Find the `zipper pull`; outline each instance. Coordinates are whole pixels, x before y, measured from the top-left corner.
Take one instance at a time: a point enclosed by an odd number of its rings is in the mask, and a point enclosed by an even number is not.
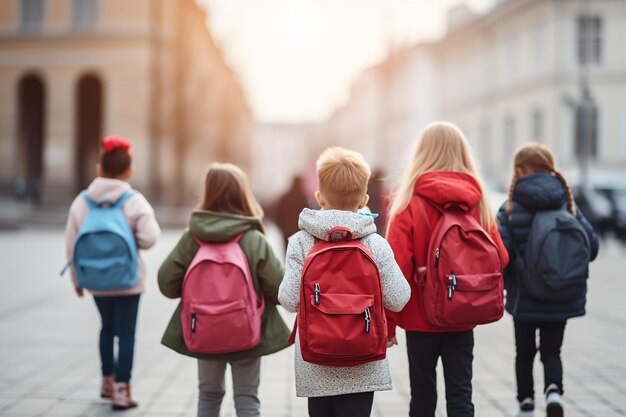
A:
[[[315,305],[319,305],[320,303],[320,299],[321,291],[319,283],[314,283],[314,303]]]
[[[194,314],[192,314],[191,319],[191,331],[194,332],[195,332],[196,328],[196,315]]]
[[[449,281],[450,283],[448,287],[448,299],[451,300],[457,284],[456,276],[455,274],[451,274],[449,277]]]
[[[369,307],[367,307],[364,312],[365,316],[365,333],[369,333],[370,331],[371,320],[371,316]]]
[[[438,248],[436,248],[435,252],[434,267],[437,268],[438,266],[440,254],[440,249]]]

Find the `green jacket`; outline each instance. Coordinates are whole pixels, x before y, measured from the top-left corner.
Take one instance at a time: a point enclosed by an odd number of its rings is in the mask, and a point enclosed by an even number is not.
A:
[[[183,279],[187,269],[199,248],[194,238],[207,242],[224,242],[230,240],[239,234],[244,233],[239,243],[246,256],[251,272],[255,290],[265,298],[265,310],[262,316],[262,334],[260,344],[253,349],[227,354],[196,354],[189,351],[184,343],[181,324],[181,305],[180,302],[172,317],[162,339],[162,344],[182,354],[198,358],[209,359],[233,360],[264,356],[286,348],[290,331],[277,310],[278,298],[278,289],[283,277],[284,268],[280,260],[276,257],[262,232],[262,224],[257,218],[206,211],[194,211],[191,216],[189,230],[184,232],[179,242],[161,266],[158,275],[158,283],[161,291],[167,298],[181,298]]]

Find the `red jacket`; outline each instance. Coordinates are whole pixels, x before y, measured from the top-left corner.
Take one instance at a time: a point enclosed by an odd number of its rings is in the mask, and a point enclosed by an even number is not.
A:
[[[433,228],[441,215],[431,204],[425,201],[424,197],[440,205],[452,202],[462,203],[468,207],[475,207],[480,202],[481,194],[479,185],[471,175],[459,172],[437,171],[421,174],[415,185],[415,192],[406,208],[392,219],[387,235],[387,239],[393,251],[397,262],[411,287],[411,298],[402,311],[398,313],[387,311],[389,337],[395,336],[396,325],[408,331],[439,332],[462,331],[470,330],[474,327],[442,328],[431,325],[427,320],[423,304],[423,287],[415,284],[413,277],[418,267],[425,266],[429,242]],[[503,268],[508,264],[508,253],[503,244],[495,220],[489,232],[499,250]],[[481,216],[476,209],[475,214],[477,219]]]

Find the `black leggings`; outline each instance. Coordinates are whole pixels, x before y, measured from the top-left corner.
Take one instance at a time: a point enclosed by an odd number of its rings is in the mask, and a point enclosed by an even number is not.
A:
[[[527,398],[534,398],[533,364],[537,349],[540,353],[540,357],[544,367],[544,391],[550,384],[556,384],[562,394],[563,392],[562,376],[563,372],[560,354],[566,322],[533,322],[514,320],[516,348],[516,373],[518,394],[517,398],[520,402]],[[539,347],[537,347],[536,333],[539,329]]]
[[[369,417],[371,413],[374,392],[363,392],[361,393],[347,394],[334,396],[314,397],[308,398],[308,409],[310,417]]]
[[[473,330],[461,332],[433,333],[407,331],[407,342],[410,370],[411,396],[409,417],[434,417],[437,401],[436,370],[438,358],[442,359],[446,391],[446,401],[447,415],[455,417],[474,417],[474,406],[472,402],[472,369],[474,340]]]

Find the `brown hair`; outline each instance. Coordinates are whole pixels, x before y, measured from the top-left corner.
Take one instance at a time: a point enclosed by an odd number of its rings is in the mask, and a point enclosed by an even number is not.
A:
[[[528,143],[519,148],[516,153],[514,159],[513,174],[508,193],[507,213],[511,215],[513,206],[513,192],[518,179],[516,168],[519,168],[530,174],[541,173],[548,173],[553,175],[562,183],[567,195],[567,200],[568,210],[572,215],[576,215],[576,207],[571,189],[561,172],[556,169],[554,157],[551,151],[547,146],[537,143]]]
[[[198,209],[239,215],[244,216],[255,217],[259,219],[263,219],[263,212],[259,204],[252,193],[249,186],[247,176],[240,168],[235,165],[227,163],[212,163],[207,171],[202,197],[198,205]]]
[[[362,155],[357,152],[338,147],[332,147],[327,149],[321,154],[316,163],[319,186],[319,191],[329,203],[334,207],[347,210],[356,207],[367,191],[367,187],[371,173],[370,167],[364,159]]]
[[[121,148],[117,148],[107,152],[103,150],[100,152],[99,159],[99,163],[103,173],[108,177],[114,178],[123,175],[130,167],[132,162],[130,153],[126,150]]]

